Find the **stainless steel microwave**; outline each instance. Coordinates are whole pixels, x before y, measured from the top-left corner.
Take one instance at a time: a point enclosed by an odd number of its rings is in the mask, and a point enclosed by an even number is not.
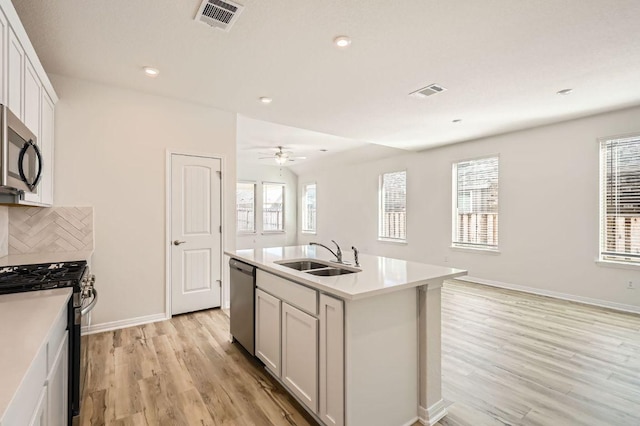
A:
[[[23,199],[25,193],[35,193],[41,178],[43,163],[41,153],[37,144],[37,138],[17,116],[5,105],[0,105],[0,193],[16,195]]]

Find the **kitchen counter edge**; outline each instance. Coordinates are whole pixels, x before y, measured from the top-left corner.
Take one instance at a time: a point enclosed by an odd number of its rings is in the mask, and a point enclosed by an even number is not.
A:
[[[333,277],[321,277],[313,276],[313,278],[304,272],[297,271],[280,265],[272,261],[265,263],[242,255],[234,251],[225,251],[224,253],[231,258],[244,262],[264,271],[312,288],[337,297],[347,300],[358,300],[390,293],[407,289],[432,284],[436,281],[440,281],[457,277],[467,275],[467,271],[454,268],[443,267],[438,265],[431,265],[418,262],[404,261],[407,262],[447,269],[453,271],[447,274],[426,276],[419,279],[408,280],[404,283],[386,287],[379,287],[374,289],[352,293],[330,285],[331,281],[335,281]],[[402,259],[386,258],[378,256],[373,257],[403,261]],[[299,258],[291,258],[292,262]],[[329,281],[326,284],[321,281],[323,280]],[[341,266],[336,263],[336,267]],[[321,260],[326,259],[317,258]]]

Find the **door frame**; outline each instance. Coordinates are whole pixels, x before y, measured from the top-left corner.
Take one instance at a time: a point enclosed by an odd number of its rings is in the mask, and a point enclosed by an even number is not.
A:
[[[172,155],[177,155],[215,159],[220,160],[221,179],[220,180],[220,209],[221,225],[222,229],[220,243],[220,299],[221,307],[224,307],[224,287],[223,283],[224,279],[224,251],[226,234],[225,229],[226,220],[225,209],[225,156],[223,155],[181,150],[174,150],[166,149],[165,177],[165,279],[165,318],[168,319],[172,318],[171,307],[172,298],[171,235],[172,212],[171,208],[172,160]]]

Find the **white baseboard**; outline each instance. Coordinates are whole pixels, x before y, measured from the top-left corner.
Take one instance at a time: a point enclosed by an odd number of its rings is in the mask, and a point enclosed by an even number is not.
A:
[[[446,406],[443,399],[441,399],[429,407],[425,408],[419,405],[418,408],[418,419],[420,423],[424,425],[433,426],[447,414]]]
[[[83,326],[81,330],[81,335],[86,335],[119,329],[165,320],[167,317],[165,313],[154,314],[140,317],[97,324],[93,324],[89,326]]]
[[[607,308],[629,313],[640,314],[640,306],[629,305],[597,299],[590,298],[553,291],[524,286],[490,280],[469,276],[456,277],[455,280],[465,281],[475,283],[501,288],[513,290],[544,296],[581,303],[589,305]]]
[[[410,426],[414,425],[416,421],[419,421],[419,417],[417,416],[413,418],[413,419],[402,425],[400,426]]]

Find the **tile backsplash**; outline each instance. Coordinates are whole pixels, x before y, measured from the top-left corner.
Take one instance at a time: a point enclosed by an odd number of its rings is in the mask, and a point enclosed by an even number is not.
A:
[[[90,250],[94,249],[93,226],[93,207],[52,207],[48,208],[32,207],[9,207],[8,212],[8,255],[49,252],[60,252]]]

